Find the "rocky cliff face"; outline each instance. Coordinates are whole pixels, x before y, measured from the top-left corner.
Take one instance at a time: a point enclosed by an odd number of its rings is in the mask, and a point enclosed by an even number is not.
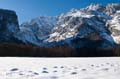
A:
[[[119,4],[115,3],[113,4],[109,4],[107,5],[105,10],[106,14],[110,15],[108,16],[113,16],[116,12],[120,10],[120,4],[118,3]]]
[[[95,5],[93,5],[95,4],[91,5],[87,7],[80,10],[78,10],[74,9],[69,12],[66,14],[60,16],[56,26],[54,27],[53,32],[54,33],[50,34],[50,36],[46,41],[50,42],[54,42],[54,41],[58,42],[66,40],[67,40],[67,42],[65,41],[65,44],[69,44],[70,46],[79,47],[87,47],[85,46],[92,47],[89,45],[95,45],[96,48],[98,46],[103,47],[109,47],[114,46],[116,42],[111,35],[112,35],[113,31],[110,31],[106,25],[107,25],[106,23],[114,17],[114,13],[110,14],[113,16],[111,16],[106,13],[109,13],[108,6],[110,6],[110,5],[106,6],[106,7],[99,4]],[[103,42],[96,42],[98,41],[102,41]],[[118,11],[118,9],[114,9],[117,11]],[[68,41],[69,38],[69,43]],[[112,5],[114,4],[110,4]],[[99,45],[97,44],[99,43]],[[118,5],[117,6],[118,8]],[[93,43],[94,42],[96,43]]]
[[[107,21],[106,25],[111,32],[113,34],[111,34],[113,38],[117,44],[120,44],[120,10],[119,10],[115,12],[112,19]]]
[[[3,43],[10,42],[8,43],[12,42],[10,43],[17,42],[18,42],[17,38],[14,37],[15,34],[19,31],[19,27],[18,20],[17,16],[15,12],[10,10],[6,10],[0,9],[0,42]]]

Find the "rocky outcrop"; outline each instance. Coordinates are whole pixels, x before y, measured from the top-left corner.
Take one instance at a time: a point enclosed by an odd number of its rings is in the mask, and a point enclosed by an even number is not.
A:
[[[17,16],[15,12],[10,10],[6,10],[0,9],[0,43],[8,43],[12,42],[10,43],[21,42],[16,38],[13,36],[19,31],[19,27],[18,20]]]
[[[117,10],[115,14],[114,14],[112,19],[107,21],[106,26],[107,24],[108,29],[110,30],[112,34],[111,35],[117,44],[120,44],[120,10],[118,10],[118,12]]]
[[[110,15],[108,16],[113,16],[116,12],[116,11],[120,10],[120,3],[115,3],[113,4],[108,4],[106,7],[106,11],[105,9],[106,14]]]

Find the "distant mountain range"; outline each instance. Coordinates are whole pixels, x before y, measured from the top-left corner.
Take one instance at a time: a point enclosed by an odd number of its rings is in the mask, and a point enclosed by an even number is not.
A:
[[[105,6],[104,6],[100,4],[91,4],[91,5],[86,7],[79,10],[75,9],[73,9],[69,12],[65,14],[62,14],[58,16],[54,17],[41,16],[33,19],[27,22],[25,22],[19,26],[16,13],[14,11],[6,10],[0,10],[0,42],[2,43],[6,42],[11,43],[20,43],[33,45],[43,47],[50,47],[65,46],[77,48],[87,47],[98,48],[107,48],[116,46],[120,44],[120,4],[115,3],[113,4],[109,4]]]

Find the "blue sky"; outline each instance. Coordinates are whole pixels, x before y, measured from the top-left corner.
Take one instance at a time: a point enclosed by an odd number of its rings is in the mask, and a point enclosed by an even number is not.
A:
[[[99,3],[105,5],[108,3],[120,3],[120,0],[0,0],[0,8],[5,9],[15,10],[18,16],[19,16],[18,19],[19,17],[19,22],[21,23],[25,21],[27,21],[33,18],[40,16],[54,16],[58,15],[62,13],[65,13],[69,11],[73,8],[79,9],[85,7],[90,4],[93,3]]]

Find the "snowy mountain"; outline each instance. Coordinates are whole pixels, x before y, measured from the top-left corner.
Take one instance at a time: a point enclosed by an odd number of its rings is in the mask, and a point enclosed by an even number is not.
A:
[[[90,46],[97,47],[108,47],[115,46],[115,44],[120,44],[119,36],[118,32],[113,31],[113,28],[119,31],[119,16],[120,4],[109,4],[106,6],[104,6],[100,4],[91,4],[91,5],[86,7],[79,10],[73,9],[69,12],[65,14],[61,14],[60,16],[56,17],[39,17],[31,20],[31,21],[23,23],[20,27],[20,31],[15,35],[18,39],[24,41],[25,43],[29,43],[40,46],[54,47],[55,46],[67,45],[73,47],[92,47]],[[114,27],[115,26],[117,27]]]
[[[31,43],[32,44],[41,46],[42,44],[41,45],[42,40],[44,40],[47,36],[48,38],[48,36],[51,32],[51,31],[55,25],[57,20],[57,17],[48,17],[40,16],[42,17],[35,18],[28,22],[23,23],[20,27],[20,31],[16,33],[18,34],[14,35],[19,39],[25,42],[26,43]]]
[[[26,44],[30,44],[34,45],[47,47],[64,46],[68,46],[77,48],[84,47],[112,47],[116,45],[116,44],[120,44],[120,39],[119,41],[120,35],[120,27],[119,29],[120,21],[120,4],[114,4],[116,3],[112,4],[109,4],[105,6],[104,6],[100,4],[91,4],[91,5],[86,7],[79,10],[75,9],[73,9],[69,12],[65,14],[62,14],[58,16],[54,17],[41,16],[33,19],[27,22],[25,22],[19,26],[18,23],[17,19],[17,15],[13,12],[2,13],[0,9],[0,15],[3,16],[5,16],[4,19],[1,17],[0,19],[2,19],[0,25],[1,23],[0,29],[1,31],[0,40],[7,40],[8,41],[12,39],[6,39],[9,38],[13,38],[18,40],[21,41]],[[6,26],[5,30],[3,30],[3,26]],[[10,17],[6,18],[8,14],[9,16]],[[13,17],[15,19],[10,19]]]
[[[79,44],[78,42],[76,43],[83,46],[83,45],[85,46],[91,44],[86,42],[88,42],[88,40],[92,42],[93,41],[98,41],[102,40],[102,43],[100,44],[102,47],[106,47],[106,45],[109,46],[114,46],[117,41],[113,38],[112,37],[113,31],[111,31],[107,28],[106,23],[109,23],[106,21],[112,20],[110,19],[115,18],[110,16],[106,13],[109,13],[106,9],[110,4],[106,7],[99,4],[95,5],[93,4],[89,6],[80,10],[72,9],[71,11],[66,14],[60,16],[56,26],[54,27],[53,32],[54,33],[50,34],[50,36],[46,41],[50,42],[54,42],[54,41],[58,42],[64,40],[69,39],[69,44],[70,42],[71,46],[75,46],[73,45],[75,44],[76,47],[76,44],[73,42],[75,42],[77,41],[72,42],[74,41],[72,40],[79,39]],[[118,10],[115,11],[118,12]],[[84,41],[82,40],[83,38],[84,40]],[[113,5],[112,3],[111,6],[112,5]],[[114,15],[113,13],[112,15]]]
[[[109,16],[113,16],[116,12],[120,10],[120,3],[116,4],[118,3],[114,3],[112,4],[108,4],[106,7],[106,12],[105,10],[106,14],[108,14]]]

